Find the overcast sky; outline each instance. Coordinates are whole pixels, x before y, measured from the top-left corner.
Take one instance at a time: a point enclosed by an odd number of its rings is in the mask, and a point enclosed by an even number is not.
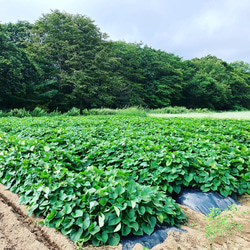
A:
[[[228,62],[232,62],[238,60],[250,63],[250,0],[139,0],[0,0],[0,23],[14,22],[21,20],[26,20],[33,23],[40,18],[43,14],[47,14],[56,9],[73,14],[81,14],[90,17],[101,30],[109,35],[111,40],[122,40],[128,42],[142,42],[153,48],[163,50],[169,53],[173,53],[185,59],[190,59],[196,57],[200,58],[209,54],[214,55]]]

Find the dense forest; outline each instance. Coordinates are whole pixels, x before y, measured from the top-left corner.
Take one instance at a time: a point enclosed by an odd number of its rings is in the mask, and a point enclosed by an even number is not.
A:
[[[33,24],[25,21],[14,23],[0,24],[0,110],[9,110],[15,108],[25,108],[31,110],[38,106],[48,111],[57,109],[64,112],[74,107],[81,109],[99,108],[103,107],[114,108],[119,108],[131,106],[140,106],[150,108],[160,108],[168,106],[184,106],[188,108],[208,108],[214,110],[235,110],[250,109],[250,64],[240,61],[228,63],[214,56],[209,55],[199,59],[184,60],[179,56],[159,50],[154,49],[141,43],[127,43],[123,41],[110,41],[107,34],[103,33],[99,29],[89,17],[70,14],[56,10],[44,15]]]

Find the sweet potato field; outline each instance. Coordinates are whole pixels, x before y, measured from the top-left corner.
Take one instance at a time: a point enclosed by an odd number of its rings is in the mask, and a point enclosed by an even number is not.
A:
[[[216,191],[225,196],[230,195],[234,197],[246,193],[250,194],[250,120],[226,120],[171,118],[167,119],[144,117],[90,116],[81,117],[1,118],[0,123],[0,180],[9,190],[20,195],[20,203],[29,206],[29,214],[44,216],[47,227],[53,227],[59,230],[74,241],[89,241],[96,245],[108,244],[117,245],[120,241],[121,236],[151,234],[156,224],[165,224],[178,226],[184,222],[186,217],[172,197],[179,193],[183,187],[199,187],[203,192]]]

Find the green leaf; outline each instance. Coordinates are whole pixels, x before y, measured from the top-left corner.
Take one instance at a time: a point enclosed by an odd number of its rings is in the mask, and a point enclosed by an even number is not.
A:
[[[143,222],[141,226],[143,230],[147,235],[151,235],[153,233],[154,229],[154,227],[151,227],[151,225],[144,223]]]
[[[108,200],[107,198],[103,198],[99,199],[99,201],[100,205],[105,206]]]
[[[90,212],[92,212],[99,203],[96,201],[91,201],[90,204]]]
[[[91,223],[89,214],[85,213],[84,215],[84,219],[83,224],[82,226],[84,230],[88,229]]]
[[[108,240],[108,233],[104,231],[102,233],[102,240],[105,244]]]
[[[114,230],[114,232],[117,232],[121,230],[121,223],[119,223]]]
[[[98,217],[98,221],[100,228],[104,226],[105,216],[102,212]]]
[[[137,222],[133,222],[130,224],[131,228],[132,228],[136,231],[140,230],[139,229],[139,224]]]
[[[48,197],[48,195],[50,191],[50,188],[48,187],[44,187],[43,190],[45,193],[44,197],[45,196],[47,199]]]
[[[76,212],[71,215],[75,218],[76,218],[84,216],[83,215],[83,211],[78,209],[74,211]]]
[[[39,221],[39,224],[38,222],[39,227],[43,227],[45,225],[44,221]]]
[[[74,224],[75,220],[72,218],[73,219],[69,218],[66,218],[62,223],[62,224],[66,230],[67,229],[69,228]]]
[[[139,214],[142,215],[144,215],[146,211],[146,210],[144,206],[140,206],[139,210]]]
[[[121,220],[121,218],[120,217],[116,217],[116,214],[115,216],[111,216],[108,222],[108,225],[112,226],[113,225],[117,225]]]
[[[131,203],[132,208],[134,209],[136,205],[136,201],[132,200]]]
[[[131,228],[126,225],[123,224],[122,227],[122,236],[126,236],[131,232]]]
[[[157,221],[155,217],[150,217],[152,218],[148,219],[148,223],[149,222],[151,227],[154,228],[156,224]]]
[[[109,245],[113,246],[117,246],[119,244],[120,240],[120,235],[118,233],[114,233],[112,236],[111,234],[108,240]]]
[[[66,204],[63,208],[63,212],[66,214],[70,214],[72,211],[72,209],[71,204]]]
[[[193,180],[194,175],[191,173],[188,175],[184,175],[184,179],[189,183]]]
[[[128,213],[128,216],[131,218],[136,218],[135,215],[135,210],[134,209],[130,209]]]
[[[142,227],[137,230],[139,231],[135,231],[134,228],[132,231],[134,235],[142,236],[143,235],[143,231]]]
[[[46,151],[46,152],[50,151],[50,147],[48,146],[44,146],[44,151]]]
[[[72,230],[72,227],[71,229],[67,230],[63,228],[61,231],[63,235],[67,236]]]
[[[221,194],[226,197],[229,195],[229,191],[225,190],[221,188],[220,191]]]
[[[125,190],[121,184],[119,183],[115,189],[115,191],[113,192],[115,192],[117,196],[121,195]]]
[[[164,218],[162,214],[159,214],[157,217],[160,223],[162,224],[164,220]]]
[[[129,181],[127,188],[126,188],[128,193],[132,194],[132,192],[133,194],[136,187],[136,185],[135,181],[131,180],[132,181]]]
[[[114,206],[114,209],[116,213],[117,217],[121,216],[120,215],[120,211],[118,207]]]
[[[96,222],[95,222],[91,224],[88,230],[89,231],[91,235],[95,235],[96,234],[100,231],[100,227],[98,226]]]
[[[83,227],[84,223],[82,218],[78,218],[76,221],[76,223],[79,227]]]
[[[73,229],[70,234],[70,238],[73,239],[71,240],[75,242],[78,241],[78,240],[81,236],[83,232],[83,230],[81,227],[79,230]]]
[[[106,243],[108,239],[108,233],[105,231],[101,232],[100,232],[95,235],[98,240],[103,242]]]
[[[49,222],[50,221],[56,216],[57,212],[57,210],[56,209],[52,209],[50,213],[46,218]]]
[[[179,194],[181,190],[181,186],[179,184],[178,186],[174,186],[174,192],[177,192],[175,193]]]

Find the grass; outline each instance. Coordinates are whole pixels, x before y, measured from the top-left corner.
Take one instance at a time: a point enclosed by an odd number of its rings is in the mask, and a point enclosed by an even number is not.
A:
[[[167,117],[165,118],[172,117],[178,117],[197,118],[210,118],[215,119],[213,118],[220,119],[237,119],[250,120],[250,111],[238,111],[234,112],[230,112],[212,113],[213,112],[205,113],[194,113],[176,114],[162,114],[152,113],[148,114],[149,116],[154,117]]]

